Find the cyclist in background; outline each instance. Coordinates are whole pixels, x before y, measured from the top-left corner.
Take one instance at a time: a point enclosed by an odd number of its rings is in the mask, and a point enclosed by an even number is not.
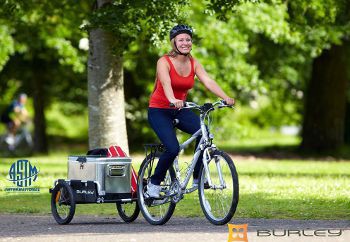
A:
[[[225,100],[228,105],[234,105],[234,99],[229,97],[219,86],[214,80],[210,78],[200,63],[190,55],[192,48],[192,29],[186,25],[177,25],[170,30],[170,41],[173,49],[167,54],[161,57],[157,63],[156,80],[154,89],[150,99],[148,111],[148,121],[160,140],[165,145],[165,151],[160,158],[150,182],[147,186],[147,192],[150,197],[158,198],[161,188],[160,184],[164,179],[167,171],[178,154],[179,150],[179,144],[172,123],[175,118],[179,120],[178,128],[186,133],[193,134],[200,129],[200,119],[195,113],[188,109],[179,109],[183,107],[188,91],[193,87],[195,82],[194,78],[197,76],[200,81],[206,88],[217,96]],[[193,175],[193,186],[198,186],[198,179],[201,162],[197,162]],[[170,103],[174,104],[174,108],[170,107]],[[201,137],[198,137],[197,144],[199,143]],[[198,161],[202,161],[202,157],[199,157]]]
[[[1,122],[5,124],[7,128],[8,134],[5,140],[9,145],[9,146],[13,146],[15,143],[15,136],[17,131],[28,119],[29,118],[27,110],[25,106],[27,102],[27,95],[24,93],[20,93],[22,94],[19,94],[17,99],[12,102],[5,110],[2,114],[1,117]]]

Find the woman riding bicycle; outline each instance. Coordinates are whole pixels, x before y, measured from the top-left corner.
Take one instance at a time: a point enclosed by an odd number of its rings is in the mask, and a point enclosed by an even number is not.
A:
[[[228,105],[233,105],[235,101],[224,92],[215,81],[210,78],[200,63],[191,56],[193,31],[188,25],[177,25],[170,30],[170,38],[172,49],[169,53],[161,57],[157,62],[156,79],[154,90],[150,98],[148,112],[148,120],[151,126],[166,149],[160,158],[150,182],[147,186],[147,192],[150,197],[158,198],[161,188],[160,184],[164,179],[167,171],[172,164],[179,152],[179,145],[173,125],[173,119],[180,120],[176,127],[189,134],[193,134],[200,129],[200,119],[195,113],[188,109],[182,109],[188,92],[194,85],[194,77],[197,76],[204,86],[217,96],[225,100]],[[198,183],[198,176],[201,163],[198,161],[193,173],[193,184],[195,187]],[[200,140],[199,136],[196,146]],[[170,107],[171,103],[175,107]],[[199,160],[203,159],[200,156]]]
[[[6,137],[6,141],[10,146],[11,147],[14,145],[15,141],[15,136],[17,131],[21,126],[22,124],[26,122],[29,118],[27,110],[25,106],[27,102],[27,95],[24,93],[20,93],[22,94],[19,94],[17,99],[12,102],[5,110],[1,115],[1,122],[5,124],[8,132],[8,136]]]

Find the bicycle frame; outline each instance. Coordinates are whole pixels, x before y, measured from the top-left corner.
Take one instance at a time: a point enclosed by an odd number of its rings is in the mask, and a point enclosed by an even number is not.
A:
[[[185,190],[187,186],[194,169],[195,166],[202,151],[200,148],[204,143],[203,139],[202,130],[198,130],[198,131],[182,144],[180,146],[180,152],[188,147],[189,143],[190,144],[200,136],[202,135],[202,137],[199,143],[192,160],[191,163],[190,167],[187,169],[186,174],[184,181],[180,184],[181,190]],[[177,178],[179,182],[181,182],[180,177],[180,170],[178,160],[178,156],[174,161],[174,166]]]
[[[210,150],[215,150],[216,146],[212,142],[213,136],[210,131],[205,124],[205,120],[209,114],[210,111],[214,110],[214,106],[220,102],[218,102],[213,105],[212,109],[207,110],[207,111],[200,114],[200,123],[201,129],[196,132],[188,139],[183,143],[179,145],[180,149],[179,153],[187,148],[193,141],[197,139],[197,137],[202,136],[194,154],[193,158],[190,165],[187,169],[185,177],[181,183],[181,178],[180,169],[178,161],[178,155],[175,159],[173,165],[175,169],[176,176],[180,184],[181,190],[186,194],[194,191],[196,189],[186,189],[192,174],[197,163],[201,152],[203,152],[203,166],[205,171],[209,186],[213,187],[208,166],[208,161],[211,160]],[[217,166],[220,182],[220,186],[214,188],[225,188],[226,186],[223,177],[220,165],[216,162],[216,168]]]

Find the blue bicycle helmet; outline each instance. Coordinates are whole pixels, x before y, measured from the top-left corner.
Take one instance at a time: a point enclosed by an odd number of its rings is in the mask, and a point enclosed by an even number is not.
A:
[[[171,40],[177,36],[178,35],[182,33],[185,33],[190,35],[192,39],[193,29],[186,25],[177,25],[173,27],[170,31],[170,40]]]

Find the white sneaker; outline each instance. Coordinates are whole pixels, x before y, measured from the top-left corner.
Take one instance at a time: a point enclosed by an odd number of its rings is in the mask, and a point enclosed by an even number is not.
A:
[[[159,185],[155,185],[150,182],[149,182],[147,186],[147,193],[150,197],[155,198],[159,198],[160,196],[161,186]]]
[[[15,143],[15,137],[12,135],[8,135],[5,139],[5,141],[8,145],[13,146]]]

